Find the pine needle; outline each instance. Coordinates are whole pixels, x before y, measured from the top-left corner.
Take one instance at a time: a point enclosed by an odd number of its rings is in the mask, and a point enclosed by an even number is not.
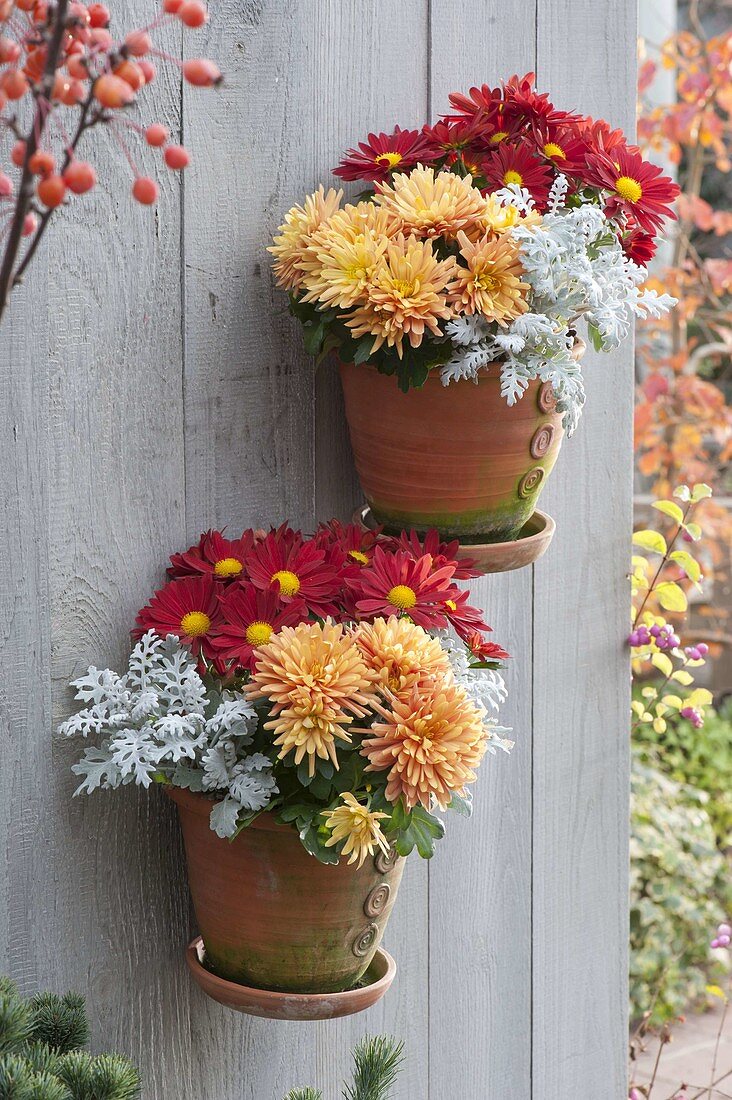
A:
[[[345,1100],[388,1100],[391,1087],[395,1083],[403,1058],[403,1043],[389,1036],[381,1036],[376,1038],[366,1037],[354,1049],[353,1056],[355,1064],[352,1087],[347,1085],[343,1095]]]

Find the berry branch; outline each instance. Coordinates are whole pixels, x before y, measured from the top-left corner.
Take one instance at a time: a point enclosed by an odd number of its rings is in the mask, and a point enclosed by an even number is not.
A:
[[[183,146],[170,143],[168,129],[157,122],[145,128],[122,115],[136,104],[138,94],[157,77],[153,56],[177,67],[188,84],[203,88],[215,86],[223,79],[215,63],[202,57],[183,62],[155,48],[150,34],[172,17],[188,28],[202,27],[209,17],[202,0],[163,0],[161,13],[147,26],[133,30],[117,42],[109,31],[111,15],[105,4],[75,0],[0,0],[0,131],[17,139],[10,152],[11,166],[21,171],[16,185],[10,175],[0,169],[0,211],[5,210],[5,227],[0,239],[7,238],[0,264],[0,321],[6,311],[12,291],[22,281],[56,211],[67,205],[73,195],[82,195],[97,186],[97,174],[92,164],[77,159],[77,147],[86,133],[100,125],[109,126],[133,171],[132,195],[141,205],[153,206],[160,192],[154,179],[137,171],[137,161],[117,131],[121,120],[142,137],[147,148],[160,150],[167,169],[178,172],[190,164],[190,155]],[[60,114],[65,107],[73,119],[65,124]],[[23,241],[29,241],[22,256]],[[53,143],[61,144],[56,154]]]

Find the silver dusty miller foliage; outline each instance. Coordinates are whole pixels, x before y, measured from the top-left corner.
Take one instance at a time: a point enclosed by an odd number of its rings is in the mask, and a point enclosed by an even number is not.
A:
[[[82,780],[75,794],[132,783],[148,787],[155,781],[222,796],[211,812],[211,826],[219,836],[233,836],[240,816],[264,810],[277,792],[270,761],[262,753],[247,753],[257,727],[257,715],[252,705],[238,693],[209,691],[197,671],[195,662],[174,634],[162,639],[151,630],[140,639],[130,655],[128,670],[122,675],[90,666],[86,674],[72,683],[78,700],[88,705],[59,726],[61,735],[94,738],[100,743],[88,746],[81,760],[71,768]]]
[[[585,399],[581,368],[571,355],[577,323],[584,319],[596,350],[611,351],[627,336],[636,316],[659,316],[676,304],[674,297],[639,288],[648,272],[625,255],[615,232],[600,207],[590,204],[569,208],[563,205],[567,188],[567,180],[560,176],[551,188],[548,211],[538,224],[523,224],[512,227],[512,237],[519,242],[519,254],[531,292],[529,298],[530,311],[514,319],[505,329],[472,315],[448,322],[445,330],[455,349],[452,358],[440,371],[443,385],[463,378],[477,382],[480,370],[500,359],[501,392],[511,406],[519,400],[532,380],[551,382],[568,436],[575,430]],[[528,215],[534,206],[530,194],[513,185],[496,193],[496,198]]]

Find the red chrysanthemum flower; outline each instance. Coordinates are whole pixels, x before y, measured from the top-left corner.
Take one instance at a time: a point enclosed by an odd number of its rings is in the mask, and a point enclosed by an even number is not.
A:
[[[370,566],[362,568],[357,577],[347,582],[354,592],[358,614],[362,618],[406,614],[416,624],[425,628],[442,628],[447,625],[446,604],[456,590],[452,582],[455,569],[454,563],[448,563],[436,569],[430,554],[416,559],[407,551],[388,552],[376,545]]]
[[[634,227],[620,237],[621,246],[626,256],[641,266],[647,266],[654,256],[657,246],[654,235],[646,232],[638,227]]]
[[[535,74],[531,72],[521,77],[514,75],[503,84],[504,114],[508,126],[513,128],[525,124],[533,124],[540,120],[551,121],[562,121],[572,117],[566,112],[558,111],[550,101],[547,93],[537,93],[535,89]]]
[[[285,604],[272,589],[260,590],[249,583],[232,586],[219,599],[222,620],[212,643],[224,663],[254,670],[258,648],[269,643],[271,636],[286,626],[293,626],[308,619],[308,609],[303,600],[295,599]]]
[[[582,139],[586,142],[588,154],[600,151],[611,153],[620,148],[628,147],[627,137],[621,129],[612,129],[605,120],[595,120],[588,115],[577,120],[577,127]],[[637,146],[630,146],[633,151],[637,150]]]
[[[150,601],[138,614],[133,636],[137,638],[152,630],[164,637],[170,634],[178,636],[183,644],[189,646],[193,654],[209,658],[214,655],[211,646],[211,640],[217,629],[221,618],[217,598],[219,587],[212,575],[204,576],[189,576],[171,580],[162,588],[156,592]]]
[[[381,133],[368,135],[368,141],[359,143],[358,148],[348,150],[338,167],[333,170],[335,175],[347,181],[362,180],[382,182],[388,180],[392,173],[413,167],[418,163],[428,164],[435,161],[442,155],[441,150],[435,146],[419,130],[407,131],[397,126],[392,134]]]
[[[489,118],[496,115],[502,106],[503,96],[502,88],[492,88],[486,84],[475,86],[471,88],[468,95],[461,93],[450,93],[448,97],[449,103],[456,113],[445,116],[446,120],[456,122]]]
[[[588,180],[593,184],[610,192],[605,204],[605,211],[610,216],[621,212],[632,217],[638,227],[653,235],[662,227],[664,218],[676,218],[671,205],[680,192],[679,187],[656,166],[643,159],[639,153],[628,148],[617,147],[610,156],[600,151],[588,158]]]
[[[557,171],[568,176],[583,174],[586,162],[587,145],[574,123],[558,122],[548,122],[544,120],[532,127],[531,136],[536,144],[536,149],[540,157],[546,160]]]
[[[480,128],[474,119],[462,119],[455,121],[445,119],[439,121],[432,126],[425,125],[422,132],[426,139],[444,154],[461,152],[476,142],[480,134]]]
[[[528,190],[538,207],[545,207],[549,191],[553,178],[553,172],[546,162],[542,162],[527,145],[514,146],[502,143],[496,150],[482,161],[481,170],[486,181],[489,191],[497,190],[509,185],[514,184]]]
[[[488,641],[483,638],[482,634],[476,631],[464,639],[472,655],[477,658],[482,662],[502,661],[510,658],[510,654],[496,643]]]
[[[489,632],[493,629],[484,621],[483,612],[479,609],[468,604],[469,591],[460,591],[456,586],[446,603],[446,615],[450,623],[461,638],[466,641],[472,635],[479,632]]]
[[[243,579],[246,555],[255,541],[255,534],[250,528],[238,539],[226,539],[222,532],[210,530],[201,535],[199,542],[184,552],[172,555],[168,573],[172,578],[201,574],[211,574],[220,580],[225,582],[237,579]]]
[[[304,601],[310,612],[321,618],[331,615],[337,615],[335,600],[341,586],[341,579],[336,572],[326,561],[324,552],[312,540],[303,542],[298,539],[293,543],[287,538],[278,538],[279,532],[270,532],[262,541],[252,547],[246,562],[247,572],[253,584],[261,590],[272,589],[285,604],[295,599]]]
[[[447,542],[442,542],[437,529],[429,529],[422,540],[413,528],[408,534],[405,530],[398,536],[390,539],[391,546],[395,549],[400,549],[409,552],[415,560],[427,554],[432,556],[434,567],[438,568],[445,564],[454,563],[455,567],[453,579],[458,580],[471,579],[481,575],[474,568],[476,561],[467,557],[458,558],[458,551],[461,545],[457,539]]]
[[[386,542],[381,537],[381,526],[373,530],[367,529],[358,524],[344,524],[338,520],[334,519],[319,525],[313,540],[319,548],[324,550],[328,563],[340,570],[358,571],[362,567],[370,563],[374,548],[380,540]]]

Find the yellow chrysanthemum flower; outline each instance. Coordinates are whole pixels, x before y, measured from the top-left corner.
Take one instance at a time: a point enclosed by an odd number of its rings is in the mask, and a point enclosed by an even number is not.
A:
[[[411,693],[412,688],[428,678],[448,677],[451,669],[449,658],[439,641],[407,618],[392,616],[387,619],[378,617],[373,623],[360,623],[356,629],[355,639],[367,665],[377,675],[377,683],[394,696],[400,698]]]
[[[328,619],[323,623],[302,623],[295,627],[284,627],[257,651],[257,664],[246,693],[250,699],[266,698],[271,704],[271,718],[263,727],[274,732],[274,745],[280,746],[279,760],[294,750],[296,765],[307,755],[310,775],[314,775],[316,758],[327,759],[338,769],[337,740],[350,743],[349,727],[354,717],[363,718],[372,701],[374,674],[368,669],[352,636],[343,626]]]
[[[441,237],[454,240],[459,231],[480,230],[486,206],[485,198],[477,188],[472,187],[472,176],[461,177],[449,171],[436,172],[433,168],[419,166],[408,174],[395,174],[390,184],[382,184],[373,201],[388,212],[398,229],[404,233],[423,238]]]
[[[400,358],[405,335],[414,348],[420,345],[426,330],[436,336],[440,336],[439,321],[448,319],[454,315],[447,301],[446,287],[456,273],[454,259],[439,260],[434,256],[430,242],[404,237],[400,234],[389,244],[368,288],[366,301],[357,307],[346,322],[356,338],[366,335],[374,335],[372,354],[385,343],[390,347],[395,347]]]
[[[498,235],[510,232],[517,225],[538,225],[541,221],[541,216],[538,211],[533,210],[527,214],[522,214],[516,207],[511,204],[502,205],[493,195],[487,195],[485,199],[485,210],[480,220],[481,228],[481,236],[487,231]]]
[[[454,792],[462,792],[465,786],[476,779],[474,769],[483,757],[490,734],[484,725],[484,715],[452,679],[428,681],[413,689],[409,697],[392,700],[389,710],[376,701],[371,707],[383,716],[383,721],[374,723],[362,743],[362,753],[369,761],[366,771],[388,771],[385,797],[392,803],[403,797],[409,810],[419,803],[429,810],[433,799],[445,810]]]
[[[342,190],[329,189],[326,193],[322,184],[316,192],[307,197],[303,205],[295,205],[286,215],[285,222],[281,225],[272,245],[267,250],[275,256],[274,272],[279,285],[287,290],[298,289],[302,286],[303,278],[302,264],[312,235],[318,227],[338,210],[343,194]]]
[[[389,855],[389,847],[380,825],[381,820],[388,818],[388,814],[371,810],[359,803],[352,793],[344,793],[340,796],[345,804],[330,811],[323,811],[326,826],[332,833],[325,845],[328,848],[346,840],[341,852],[342,857],[350,854],[349,865],[357,861],[359,869],[368,856],[373,856],[377,846],[385,855]]]
[[[487,320],[496,322],[503,327],[529,309],[525,295],[530,288],[528,283],[522,281],[523,269],[520,262],[517,244],[507,236],[491,237],[487,235],[473,243],[463,232],[458,235],[461,256],[467,266],[457,262],[457,276],[450,288],[452,303],[466,314],[479,314]]]

